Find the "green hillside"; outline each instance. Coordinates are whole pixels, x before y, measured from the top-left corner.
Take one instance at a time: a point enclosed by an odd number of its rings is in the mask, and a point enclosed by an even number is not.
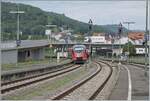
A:
[[[57,25],[58,27],[67,26],[71,29],[72,29],[74,34],[79,33],[87,33],[88,31],[88,24],[72,19],[68,17],[63,14],[59,14],[52,12],[48,12],[44,11],[39,8],[35,7],[29,5],[19,4],[19,10],[25,11],[25,13],[24,14],[20,14],[20,30],[23,34],[23,38],[26,39],[28,35],[31,35],[44,36],[46,27],[44,26],[48,24],[48,23],[51,24]],[[1,23],[2,29],[2,36],[4,40],[13,39],[15,39],[16,35],[17,23],[17,15],[15,14],[11,14],[8,12],[12,11],[17,10],[17,5],[14,3],[2,2],[1,7],[1,14],[2,14],[1,18],[2,24]],[[104,32],[115,33],[119,30],[117,30],[118,26],[116,25],[108,25],[104,26],[98,25],[94,25],[93,27],[93,31],[96,32]],[[59,31],[59,29],[55,29],[54,31]]]

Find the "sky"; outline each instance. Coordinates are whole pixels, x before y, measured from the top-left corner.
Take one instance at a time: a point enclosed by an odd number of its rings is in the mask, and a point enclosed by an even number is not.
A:
[[[130,27],[131,30],[145,30],[145,1],[59,1],[45,0],[41,1],[35,0],[37,1],[25,0],[6,0],[15,3],[21,3],[28,4],[33,6],[38,7],[45,11],[55,12],[57,13],[64,14],[69,17],[83,22],[88,22],[90,18],[91,20],[92,18],[93,24],[102,25],[113,24],[117,24],[129,21],[135,22],[135,24],[131,24]],[[126,24],[122,24],[126,27],[127,29],[127,25]]]

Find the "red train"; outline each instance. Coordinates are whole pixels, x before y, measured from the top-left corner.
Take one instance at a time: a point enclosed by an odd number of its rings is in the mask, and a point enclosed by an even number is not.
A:
[[[84,63],[86,60],[87,62],[87,60],[89,56],[88,50],[87,49],[85,45],[74,45],[71,50],[71,57],[74,63]]]

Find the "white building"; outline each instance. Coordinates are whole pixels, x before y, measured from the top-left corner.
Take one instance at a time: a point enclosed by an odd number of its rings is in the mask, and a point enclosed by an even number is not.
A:
[[[60,34],[58,34],[53,37],[57,40],[61,40],[59,39],[63,36]]]
[[[129,41],[130,42],[135,45],[142,45],[143,40],[142,39],[136,40],[131,40],[130,38],[126,37],[122,37],[121,39],[115,40],[115,42],[113,43],[118,44],[124,44],[128,43],[128,39]]]
[[[90,38],[92,43],[106,43],[105,36],[93,36],[89,37],[85,37],[85,38],[84,42],[88,42],[89,38]]]

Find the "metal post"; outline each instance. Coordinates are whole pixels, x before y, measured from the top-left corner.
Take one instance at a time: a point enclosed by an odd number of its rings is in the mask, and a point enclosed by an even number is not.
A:
[[[122,30],[122,26],[121,22],[120,22],[118,30],[119,38],[119,44],[120,56],[121,56],[121,36]],[[121,60],[120,59],[121,57],[119,57],[119,64],[118,62],[119,66],[121,64]]]
[[[91,46],[91,42],[89,43],[90,45],[89,44],[90,51],[90,55],[89,60],[90,58],[90,64],[91,64],[92,52]]]
[[[50,39],[50,35],[48,35],[49,48],[49,54],[50,58],[49,56],[50,59],[49,64],[51,61],[51,46]]]
[[[114,59],[113,56],[113,46],[114,40],[112,36],[112,40],[111,38],[112,42],[112,64],[114,60],[113,59]]]
[[[129,44],[129,29],[130,31],[129,26],[130,23],[126,23],[128,24],[128,30],[127,34],[128,40],[128,50],[127,48],[128,52],[128,56],[127,63],[129,63],[130,59],[130,55],[129,57],[130,53]]]
[[[147,59],[148,61],[148,55],[147,57],[148,53],[148,51],[147,40],[148,42],[147,37],[150,37],[146,35],[148,35],[148,0],[146,0],[146,21],[145,32],[146,36],[145,43],[145,74],[147,77],[147,63],[148,65],[147,61],[148,63]]]
[[[91,43],[89,41],[89,65],[91,61],[91,44],[90,46]],[[89,40],[90,40],[90,39],[89,38]]]
[[[91,41],[92,41],[90,37],[92,33],[92,25],[93,23],[91,19],[90,19],[88,23],[89,23],[89,49],[90,53],[89,60],[89,64],[91,64],[91,60],[92,52],[91,45]]]
[[[119,58],[119,66],[121,63],[121,35],[118,37],[120,37],[119,44],[119,48],[120,52],[118,53],[120,53]]]

